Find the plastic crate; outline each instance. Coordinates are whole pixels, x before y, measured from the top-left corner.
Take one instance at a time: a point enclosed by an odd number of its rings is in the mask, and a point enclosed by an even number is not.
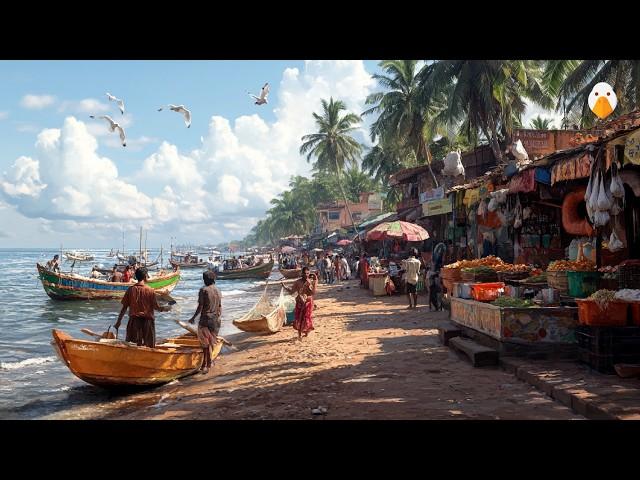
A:
[[[636,326],[640,326],[640,302],[634,302],[629,304],[630,306],[630,311],[632,324]]]
[[[576,341],[579,347],[597,355],[636,354],[640,354],[640,328],[635,326],[631,327],[601,327],[577,326],[575,332]]]
[[[599,272],[571,271],[567,271],[568,291],[569,295],[578,298],[586,298],[595,292],[598,288],[598,281],[601,276]]]
[[[292,310],[291,312],[287,312],[286,315],[285,325],[292,325],[294,321],[295,316],[294,315],[294,311]]]
[[[559,290],[561,294],[568,294],[568,286],[567,271],[547,271],[547,282],[549,287]]]
[[[579,311],[579,323],[583,325],[600,326],[617,326],[621,327],[627,325],[627,319],[628,303],[613,300],[609,303],[603,312],[595,301],[586,299],[576,299]]]
[[[471,285],[471,291],[473,299],[477,301],[485,302],[489,302],[497,299],[504,290],[505,284],[502,282],[496,282],[492,283],[479,283]]]
[[[614,365],[620,363],[629,363],[633,364],[640,363],[640,354],[629,354],[601,355],[595,354],[583,349],[578,349],[578,357],[581,362],[585,363],[598,372],[608,374],[616,374]]]

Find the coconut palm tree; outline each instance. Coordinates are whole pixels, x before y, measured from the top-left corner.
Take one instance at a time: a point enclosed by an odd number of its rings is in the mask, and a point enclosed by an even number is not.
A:
[[[543,118],[539,115],[537,116],[531,120],[530,125],[532,129],[542,130],[546,130],[553,129],[553,127],[552,120],[550,119]]]
[[[373,106],[363,112],[363,115],[379,114],[377,118],[370,127],[370,134],[372,141],[384,144],[381,149],[388,150],[390,145],[407,146],[411,148],[419,164],[427,162],[435,186],[439,185],[431,167],[431,155],[429,144],[441,125],[437,120],[443,105],[436,102],[443,97],[434,96],[427,102],[420,84],[421,73],[425,66],[421,67],[417,60],[384,60],[379,64],[385,73],[372,75],[384,90],[369,95],[365,103]],[[379,155],[380,151],[374,151],[373,155]]]
[[[356,165],[346,171],[344,175],[344,186],[349,200],[355,203],[359,202],[360,198],[360,193],[365,192],[376,192],[380,190],[380,185],[366,173],[360,169],[360,167]]]
[[[592,126],[596,120],[588,105],[588,98],[594,86],[600,82],[607,82],[612,86],[618,99],[618,106],[612,115],[617,116],[640,108],[640,60],[603,60],[561,61],[548,61],[545,72],[545,82],[549,91],[557,92],[558,101],[556,108],[565,110],[565,116],[571,113],[578,113],[581,117],[581,127],[587,127]]]
[[[541,83],[542,73],[542,63],[535,61],[511,60],[446,60],[433,62],[420,73],[420,82],[427,100],[437,98],[447,91],[447,101],[446,118],[451,125],[462,125],[470,140],[480,133],[487,139],[497,160],[502,162],[503,156],[500,140],[510,140],[513,128],[518,125],[527,105],[525,99],[530,100],[545,108],[550,108],[553,104],[551,96]]]
[[[343,101],[334,101],[332,96],[329,101],[322,99],[322,115],[313,113],[317,128],[317,133],[309,134],[302,137],[302,143],[299,154],[307,156],[307,162],[316,157],[313,167],[316,171],[327,172],[333,171],[336,176],[338,185],[341,191],[344,202],[355,231],[357,230],[340,177],[341,173],[347,165],[351,166],[355,165],[362,152],[362,145],[351,136],[357,125],[361,120],[360,116],[352,113],[347,113],[341,116],[341,112],[347,108]]]

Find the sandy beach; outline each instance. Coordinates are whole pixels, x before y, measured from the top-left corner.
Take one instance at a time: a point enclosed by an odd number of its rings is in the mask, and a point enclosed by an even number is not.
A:
[[[373,297],[370,292],[359,288],[355,280],[340,285],[319,285],[314,318],[315,330],[301,342],[297,341],[296,333],[290,326],[270,336],[240,334],[233,337],[234,348],[221,355],[208,375],[196,375],[149,392],[113,398],[98,405],[60,412],[47,418],[158,419],[523,419],[581,419],[567,408],[497,367],[473,368],[467,361],[439,343],[436,327],[448,317],[448,312],[430,312],[425,304],[408,311],[405,296]],[[314,415],[311,410],[324,406],[326,414]]]

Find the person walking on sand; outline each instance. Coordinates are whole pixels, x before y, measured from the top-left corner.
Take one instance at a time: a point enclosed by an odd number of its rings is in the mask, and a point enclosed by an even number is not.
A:
[[[203,374],[207,374],[212,364],[211,356],[212,350],[216,343],[218,334],[221,326],[221,294],[215,285],[215,271],[208,270],[203,273],[203,279],[205,286],[200,289],[198,296],[198,306],[194,315],[190,318],[189,322],[193,324],[196,318],[200,313],[200,319],[198,325],[197,336],[203,349],[203,362],[200,369]]]
[[[369,289],[369,282],[368,278],[369,270],[369,265],[367,255],[365,252],[361,257],[358,267],[361,281],[361,288]]]
[[[317,279],[314,274],[309,274],[309,267],[303,267],[301,274],[302,276],[292,284],[291,288],[286,287],[281,280],[282,287],[291,295],[296,295],[296,304],[294,312],[294,320],[293,327],[298,333],[298,340],[302,342],[302,336],[306,337],[310,331],[314,329],[312,319],[314,304],[313,296],[316,294]]]
[[[145,284],[148,277],[148,273],[146,267],[140,267],[135,272],[135,276],[138,282],[127,289],[121,302],[122,308],[114,327],[118,330],[121,324],[122,319],[127,309],[129,309],[129,320],[127,324],[126,335],[125,341],[136,343],[139,346],[155,347],[155,318],[154,311],[166,312],[171,310],[170,306],[163,307],[158,305],[156,295],[154,290]]]
[[[338,256],[339,255],[335,255],[334,258],[333,262],[335,273],[336,282],[340,284],[341,282],[342,284],[342,265]]]
[[[421,263],[418,259],[418,252],[415,248],[411,250],[409,259],[402,261],[402,268],[401,272],[404,272],[406,281],[406,288],[409,301],[409,309],[415,309],[417,306],[417,287],[419,272],[421,267]]]

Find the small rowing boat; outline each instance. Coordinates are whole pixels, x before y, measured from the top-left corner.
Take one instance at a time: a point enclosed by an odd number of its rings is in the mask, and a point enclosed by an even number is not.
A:
[[[301,275],[302,268],[288,269],[286,269],[280,268],[279,271],[281,273],[284,278],[289,279],[299,278]]]
[[[87,383],[106,388],[157,386],[196,373],[202,364],[203,352],[198,340],[193,334],[187,334],[165,340],[154,348],[138,346],[122,340],[112,339],[101,339],[97,341],[77,339],[57,329],[52,329],[54,347],[58,356],[74,375]],[[221,350],[224,341],[220,340],[212,349],[211,359],[215,359]]]
[[[241,330],[246,332],[263,333],[275,333],[280,330],[284,323],[286,318],[284,289],[281,290],[276,306],[271,305],[267,297],[267,288],[266,286],[264,292],[254,307],[248,313],[232,322],[234,326]]]
[[[269,277],[273,268],[274,262],[273,260],[269,262],[250,267],[224,270],[217,272],[217,279],[243,279],[252,278],[265,279]]]
[[[43,265],[37,264],[37,270],[45,292],[52,298],[58,300],[71,300],[116,299],[122,298],[132,283],[112,282],[90,278],[74,274],[60,273],[48,270]],[[167,295],[175,288],[180,279],[180,270],[167,273],[161,272],[156,276],[150,277],[146,284],[156,291],[157,295]]]
[[[65,258],[69,261],[74,261],[79,262],[90,261],[94,260],[95,257],[92,255],[87,253],[75,252],[65,252],[64,254]]]

